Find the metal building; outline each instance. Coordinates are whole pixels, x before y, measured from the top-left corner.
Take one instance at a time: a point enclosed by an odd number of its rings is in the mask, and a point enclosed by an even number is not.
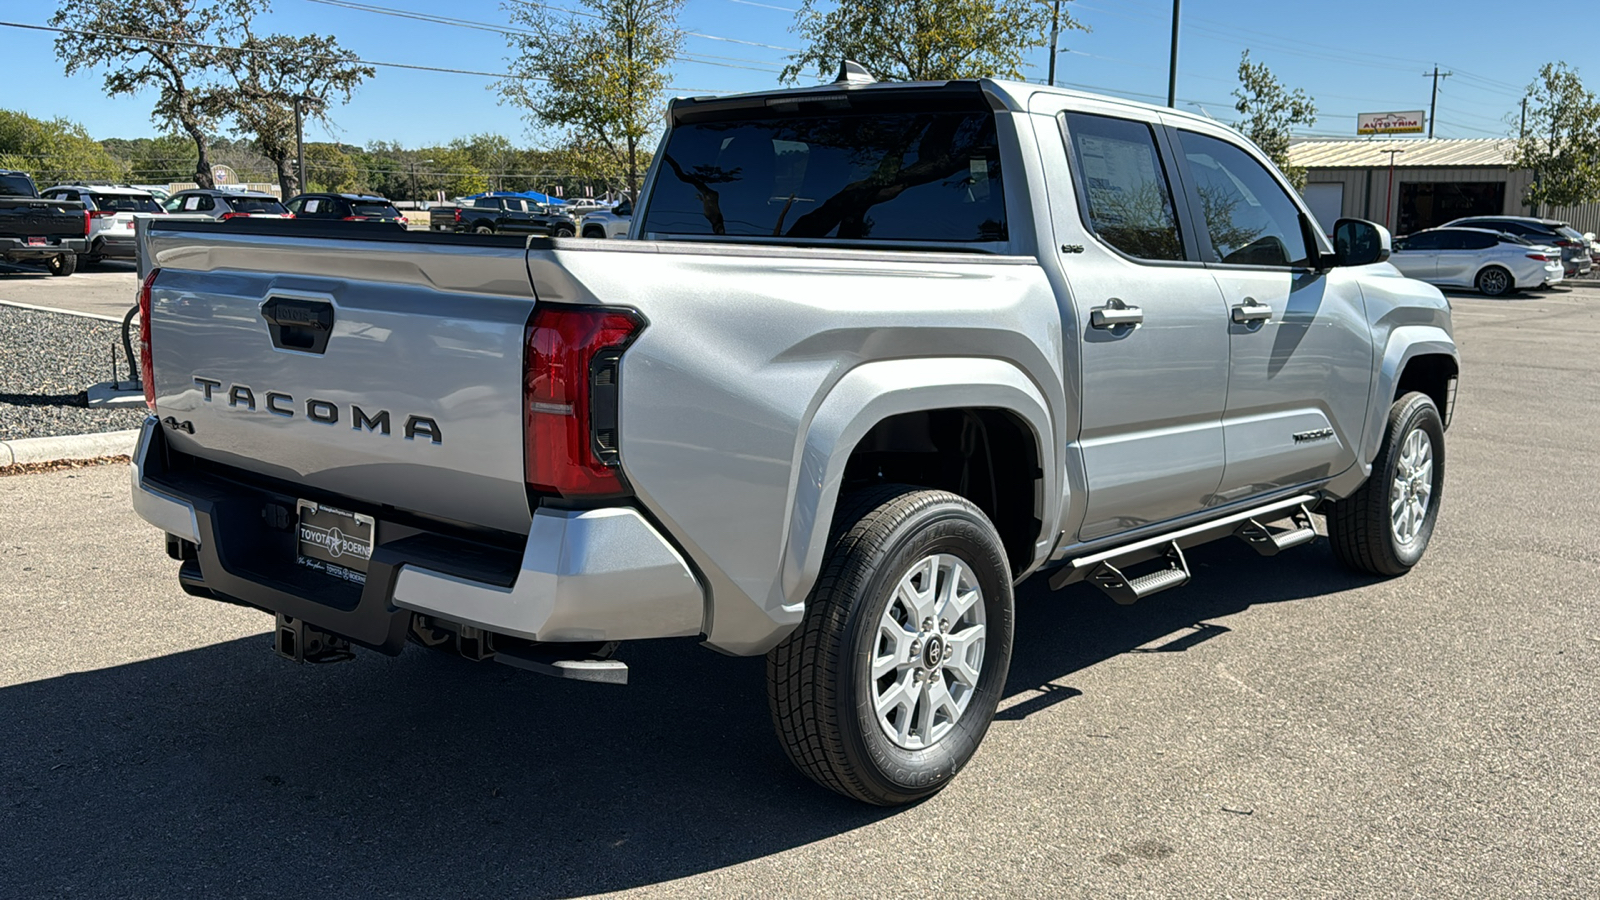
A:
[[[1581,232],[1600,232],[1600,204],[1535,211],[1525,204],[1525,195],[1535,176],[1530,170],[1511,168],[1515,142],[1508,139],[1367,139],[1361,140],[1304,140],[1290,146],[1290,163],[1307,171],[1304,195],[1323,228],[1331,230],[1333,220],[1343,216],[1364,218],[1384,224],[1400,236],[1468,215],[1539,215],[1566,220]]]

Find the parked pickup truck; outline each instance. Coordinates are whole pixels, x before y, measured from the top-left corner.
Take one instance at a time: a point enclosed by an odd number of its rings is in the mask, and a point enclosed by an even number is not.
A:
[[[478,234],[494,234],[498,233],[563,237],[572,237],[576,232],[576,223],[570,216],[544,211],[538,204],[523,197],[508,197],[492,196],[472,199],[467,205],[435,207],[429,211],[430,231],[459,232],[470,232]]]
[[[52,276],[70,276],[77,268],[78,256],[86,252],[90,218],[82,202],[40,199],[37,188],[31,177],[23,172],[0,170],[0,263],[44,264]]]
[[[1014,631],[1013,589],[1036,574],[1058,588],[1082,581],[1127,604],[1190,581],[1189,548],[1233,536],[1268,557],[1318,538],[1321,513],[1334,557],[1365,573],[1400,576],[1422,560],[1439,512],[1458,358],[1445,297],[1387,265],[1389,234],[1368,221],[1340,220],[1328,242],[1296,193],[1257,149],[1227,127],[1171,110],[1022,83],[872,84],[855,77],[819,88],[676,101],[626,242],[320,230],[314,223],[145,223],[142,368],[150,407],[133,462],[133,507],[164,533],[184,590],[274,613],[277,652],[294,660],[342,660],[358,645],[397,655],[406,641],[569,677],[624,681],[617,642],[693,635],[727,655],[765,654],[771,718],[796,767],[825,787],[874,804],[904,804],[940,789],[974,756],[1004,690],[1013,642],[1061,639]],[[1242,580],[1263,575],[1248,565],[1209,577]]]

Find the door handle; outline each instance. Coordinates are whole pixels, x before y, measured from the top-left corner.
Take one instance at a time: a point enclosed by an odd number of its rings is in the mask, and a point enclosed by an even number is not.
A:
[[[1272,314],[1272,308],[1268,305],[1260,303],[1253,298],[1246,297],[1244,303],[1231,307],[1231,318],[1234,323],[1241,324],[1270,321]]]
[[[1144,316],[1141,308],[1127,305],[1118,298],[1110,298],[1105,306],[1091,309],[1091,326],[1097,329],[1110,329],[1140,325],[1144,320]]]

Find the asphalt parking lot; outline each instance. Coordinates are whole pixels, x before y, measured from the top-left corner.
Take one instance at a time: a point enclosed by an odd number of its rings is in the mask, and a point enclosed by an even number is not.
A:
[[[12,896],[570,896],[620,892],[639,896],[1592,897],[1600,893],[1600,502],[1596,498],[1600,405],[1600,290],[1577,289],[1498,300],[1453,297],[1464,366],[1438,530],[1425,563],[1401,580],[1374,580],[1342,571],[1323,542],[1266,560],[1231,542],[1194,551],[1195,584],[1125,608],[1082,586],[1053,594],[1037,579],[1020,591],[1016,656],[1001,713],[973,764],[942,794],[906,810],[868,809],[821,792],[788,767],[767,723],[760,660],[723,658],[683,641],[625,646],[635,683],[625,688],[566,683],[412,650],[394,660],[366,653],[350,664],[299,668],[272,655],[263,614],[183,596],[157,536],[128,510],[125,467],[0,477],[0,893]]]

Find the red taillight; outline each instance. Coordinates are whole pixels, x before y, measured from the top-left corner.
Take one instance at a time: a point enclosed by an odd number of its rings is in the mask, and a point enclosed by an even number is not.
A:
[[[161,271],[158,267],[151,270],[143,281],[138,297],[140,328],[140,376],[147,405],[151,410],[155,411],[155,391],[153,379],[153,355],[151,337],[151,296],[153,284]]]
[[[1547,255],[1538,253],[1529,253],[1525,255],[1530,259],[1547,262],[1551,260]]]
[[[223,222],[238,217],[248,217],[249,214],[236,212],[226,212],[219,217]]]
[[[525,331],[524,383],[525,479],[531,489],[568,498],[622,494],[624,489],[617,466],[617,391],[621,352],[643,328],[643,320],[630,309],[552,306],[536,309]]]
[[[84,229],[83,234],[86,239],[90,234],[90,225],[92,217],[90,211],[86,209],[84,215]]]
[[[462,213],[460,209],[456,209],[453,215],[455,223],[460,223],[462,217]]]
[[[113,210],[91,210],[88,215],[92,218],[109,218],[117,215],[117,211]]]

